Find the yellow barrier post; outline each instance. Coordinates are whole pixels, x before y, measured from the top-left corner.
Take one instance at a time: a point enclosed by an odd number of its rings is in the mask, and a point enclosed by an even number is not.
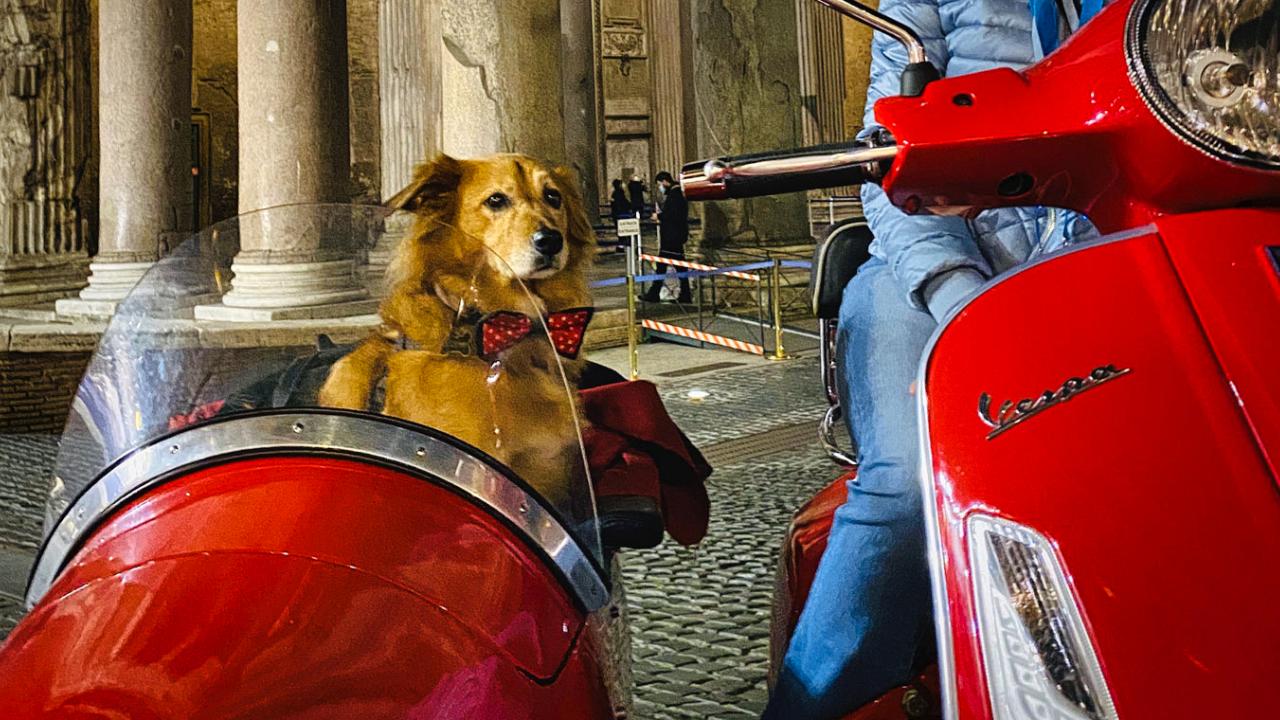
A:
[[[635,279],[637,272],[639,253],[639,232],[630,236],[630,243],[627,260],[627,331],[629,358],[630,379],[635,381],[638,377],[638,351],[636,299],[637,291]]]
[[[784,350],[781,302],[781,259],[774,256],[771,271],[771,306],[775,337],[775,351],[772,360],[783,360],[787,358]]]

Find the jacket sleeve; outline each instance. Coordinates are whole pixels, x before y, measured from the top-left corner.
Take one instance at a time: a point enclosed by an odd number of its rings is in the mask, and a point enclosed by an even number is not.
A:
[[[964,220],[960,217],[928,216],[909,216],[893,206],[879,185],[864,183],[861,191],[864,213],[875,238],[873,251],[886,260],[900,288],[914,307],[927,310],[924,294],[928,283],[952,271],[967,268],[985,278],[991,276],[992,270],[980,253]],[[949,56],[936,0],[882,0],[879,11],[915,29],[925,45],[928,58],[945,74]],[[873,36],[871,68],[864,122],[866,128],[861,135],[865,136],[875,129],[874,104],[880,97],[898,95],[901,73],[908,60],[903,46],[880,32]]]

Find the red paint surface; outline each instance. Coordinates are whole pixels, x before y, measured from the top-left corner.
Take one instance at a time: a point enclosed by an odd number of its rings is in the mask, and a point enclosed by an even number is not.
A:
[[[1141,225],[1160,215],[1231,206],[1252,201],[1276,202],[1277,173],[1230,165],[1214,159],[1172,135],[1149,110],[1128,77],[1123,50],[1123,28],[1132,0],[1121,0],[1110,5],[1047,59],[1021,73],[1006,68],[932,82],[920,98],[893,97],[880,100],[875,107],[877,121],[894,133],[900,151],[883,185],[895,204],[945,208],[1041,205],[1074,209],[1086,213],[1104,233]],[[1002,179],[1019,172],[1029,173],[1036,181],[1033,190],[1015,198],[1004,198],[996,191]],[[960,106],[953,99],[968,94],[973,103]]]
[[[1271,247],[1280,247],[1280,211],[1234,210],[1166,218],[1157,224],[1176,270],[1226,376],[1269,463],[1272,474],[1280,478],[1280,268],[1267,250]]]
[[[1280,554],[1280,497],[1251,427],[1219,365],[1160,239],[1154,235],[1087,248],[1027,269],[988,290],[967,306],[940,337],[927,370],[928,414],[945,562],[961,719],[989,717],[977,640],[963,520],[974,511],[998,515],[1035,528],[1055,545],[1087,623],[1121,718],[1247,717],[1280,705],[1280,613],[1276,612],[1280,575],[1271,570]],[[1042,412],[990,441],[976,410],[980,393],[990,393],[997,402],[1033,397],[1108,362],[1131,372]],[[1234,234],[1252,228],[1255,242],[1274,235],[1276,224],[1258,225],[1256,212],[1248,228],[1222,215],[1204,216]],[[1273,322],[1256,288],[1240,280],[1234,289],[1218,288],[1223,298],[1250,297]],[[1222,332],[1212,327],[1209,334],[1249,343],[1249,330]],[[1180,231],[1205,230],[1195,218],[1178,220]],[[1273,341],[1252,349],[1265,356]]]
[[[463,499],[439,487],[388,469],[337,459],[274,458],[242,461],[198,472],[151,492],[104,524],[0,651],[0,703],[7,717],[540,718],[611,717],[596,650],[581,633],[584,619],[543,563],[502,525]]]
[[[838,478],[821,490],[794,514],[782,548],[774,597],[771,633],[771,659],[770,678],[776,677],[785,651],[805,603],[814,579],[819,561],[826,548],[835,510],[847,499],[847,482],[857,477],[855,471]]]

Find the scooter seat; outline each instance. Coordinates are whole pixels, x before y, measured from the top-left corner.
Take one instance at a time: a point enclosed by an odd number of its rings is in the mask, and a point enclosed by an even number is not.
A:
[[[818,319],[834,319],[838,317],[843,290],[860,266],[870,258],[869,246],[874,238],[864,218],[855,218],[831,225],[815,248],[810,280],[812,311]]]

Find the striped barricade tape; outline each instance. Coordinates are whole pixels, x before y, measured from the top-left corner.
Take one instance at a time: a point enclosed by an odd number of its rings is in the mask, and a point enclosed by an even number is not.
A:
[[[724,269],[709,265],[648,254],[641,254],[640,258],[644,260],[697,270],[721,274],[731,277],[759,282],[761,278],[756,274],[734,270]]]
[[[659,322],[647,319],[643,319],[641,323],[644,328],[659,332],[671,334],[687,338],[711,343],[741,351],[763,356],[766,352],[761,345],[737,340],[717,335]]]

